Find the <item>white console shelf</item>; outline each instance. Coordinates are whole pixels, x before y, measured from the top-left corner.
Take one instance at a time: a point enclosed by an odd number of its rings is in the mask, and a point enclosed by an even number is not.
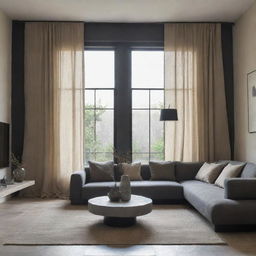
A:
[[[7,196],[11,194],[26,188],[34,185],[35,183],[35,181],[33,180],[25,180],[22,182],[15,182],[14,184],[8,185],[6,186],[8,187],[2,187],[1,185],[0,190],[0,198],[6,197]]]

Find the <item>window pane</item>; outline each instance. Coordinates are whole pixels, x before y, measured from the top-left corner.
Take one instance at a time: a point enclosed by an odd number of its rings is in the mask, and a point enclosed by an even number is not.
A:
[[[135,108],[149,108],[149,91],[147,90],[133,90],[132,93],[132,107]]]
[[[85,107],[88,108],[94,108],[94,90],[85,90],[84,95]]]
[[[164,151],[164,122],[161,122],[160,119],[160,110],[151,110],[151,122],[150,126],[151,144],[151,153],[163,153]]]
[[[95,161],[103,162],[108,161],[109,161],[113,159],[113,153],[103,152],[105,153],[96,153],[95,156],[96,154]]]
[[[132,87],[135,88],[163,88],[164,86],[164,52],[162,51],[132,51]]]
[[[96,129],[96,136],[97,152],[105,153],[106,152],[113,152],[113,123],[114,115],[113,110],[97,110]]]
[[[96,161],[96,156],[94,152],[85,151],[85,164],[88,164],[88,161]]]
[[[114,51],[98,51],[88,50],[86,51],[85,52],[85,87],[88,88],[114,88]]]
[[[151,106],[149,107],[154,108],[158,108],[160,109],[164,107],[164,91],[162,90],[152,90],[150,93],[150,98]]]
[[[151,152],[150,155],[150,160],[151,160],[155,161],[153,160],[160,161],[158,160],[163,161],[164,159],[164,153],[160,153],[159,155],[159,153],[155,153]]]
[[[133,116],[132,121],[132,146],[133,152],[149,152],[149,111],[147,110],[133,110],[132,112]]]
[[[97,90],[96,93],[96,107],[99,108],[113,108],[114,106],[114,99],[113,90]]]
[[[140,154],[136,153],[133,153],[132,161],[135,162],[148,163],[149,161],[149,153],[144,153]]]

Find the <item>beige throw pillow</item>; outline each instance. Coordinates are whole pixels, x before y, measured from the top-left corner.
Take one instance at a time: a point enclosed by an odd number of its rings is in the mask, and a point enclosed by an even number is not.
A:
[[[233,165],[229,163],[223,170],[216,181],[215,180],[215,185],[219,186],[220,187],[224,188],[224,183],[225,179],[231,178],[235,178],[235,177],[239,176],[245,164]]]
[[[226,164],[220,163],[209,163],[205,162],[201,168],[199,170],[195,178],[197,180],[203,181],[204,182],[213,184],[220,174]]]
[[[121,163],[122,174],[124,175],[128,175],[131,181],[135,181],[142,180],[141,173],[141,164],[140,162],[138,163],[130,163],[132,164],[125,163]]]

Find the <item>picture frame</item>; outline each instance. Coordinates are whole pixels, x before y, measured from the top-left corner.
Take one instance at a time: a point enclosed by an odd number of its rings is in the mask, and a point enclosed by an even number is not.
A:
[[[256,70],[253,71],[247,74],[247,93],[248,111],[248,132],[251,133],[256,133]]]

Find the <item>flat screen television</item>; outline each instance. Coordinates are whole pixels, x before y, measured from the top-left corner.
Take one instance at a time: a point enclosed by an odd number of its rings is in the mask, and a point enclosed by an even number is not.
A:
[[[9,124],[1,122],[0,123],[0,168],[9,167]]]

